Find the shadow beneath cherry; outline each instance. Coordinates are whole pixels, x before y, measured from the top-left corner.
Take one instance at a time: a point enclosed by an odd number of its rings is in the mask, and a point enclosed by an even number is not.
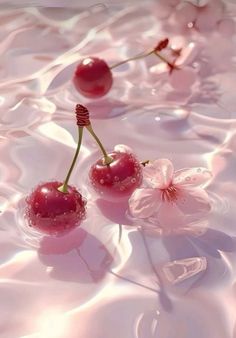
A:
[[[127,216],[128,204],[128,198],[121,201],[114,202],[105,200],[99,198],[99,199],[96,200],[96,204],[102,214],[108,219],[112,222],[115,223],[125,225],[130,225],[130,221]]]
[[[106,248],[98,239],[81,228],[78,228],[67,235],[60,237],[43,237],[40,243],[40,246],[38,250],[38,256],[40,260],[48,269],[50,276],[55,279],[74,282],[85,283],[96,283],[104,278],[113,261],[113,258]]]
[[[91,118],[96,119],[104,119],[111,118],[122,115],[128,112],[128,106],[124,102],[110,98],[104,98],[97,100],[93,101],[89,101],[86,105],[90,113]]]

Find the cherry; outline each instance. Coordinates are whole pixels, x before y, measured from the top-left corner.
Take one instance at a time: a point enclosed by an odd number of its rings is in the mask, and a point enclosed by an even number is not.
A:
[[[98,98],[103,96],[108,93],[111,87],[113,82],[112,73],[109,67],[105,61],[99,58],[93,57],[89,57],[84,59],[77,67],[74,75],[73,80],[75,87],[80,93],[86,97],[91,98]]]
[[[70,167],[64,182],[60,182],[56,181],[43,183],[37,186],[33,191],[26,199],[27,206],[26,209],[26,216],[30,226],[42,232],[52,235],[61,235],[79,225],[81,221],[85,216],[85,202],[83,198],[76,188],[68,185],[69,180],[79,154],[82,141],[83,131],[85,127],[96,141],[103,154],[103,158],[98,161],[90,170],[90,176],[94,186],[101,194],[105,193],[117,197],[122,196],[128,196],[132,193],[134,189],[140,185],[142,180],[141,165],[130,151],[128,147],[123,146],[110,154],[107,154],[102,144],[94,132],[89,119],[89,113],[86,107],[78,104],[75,110],[79,136],[76,151]]]
[[[93,130],[89,117],[88,109],[78,104],[76,108],[77,123],[80,128],[84,127],[87,129],[98,145],[103,155],[90,169],[89,176],[91,182],[96,191],[100,193],[103,197],[116,198],[128,196],[142,183],[142,166],[132,153],[132,150],[128,147],[124,145],[116,146],[114,152],[110,153],[107,153],[100,140]]]
[[[128,62],[146,57],[152,54],[156,55],[158,57],[172,68],[176,67],[163,57],[160,52],[167,47],[169,41],[166,37],[166,39],[162,40],[152,49],[144,53],[142,53],[130,58],[119,62],[110,67],[109,67],[105,61],[99,58],[95,57],[88,57],[82,60],[76,69],[73,77],[73,81],[74,85],[78,92],[79,92],[86,97],[91,98],[99,98],[107,94],[111,88],[113,83],[112,69],[117,67]]]
[[[77,124],[81,127],[86,127],[86,128],[95,140],[99,147],[103,155],[90,169],[89,176],[91,182],[96,191],[105,197],[113,198],[127,197],[142,183],[142,166],[132,153],[132,151],[129,147],[122,145],[115,147],[115,151],[111,153],[107,153],[100,140],[93,130],[89,117],[88,109],[80,105],[76,108],[77,118]]]
[[[34,227],[36,229],[48,234],[61,235],[79,225],[85,214],[85,202],[80,193],[73,187],[68,185],[69,180],[77,159],[81,147],[83,132],[83,128],[90,123],[87,109],[80,105],[76,105],[76,117],[79,137],[76,152],[65,180],[63,183],[58,181],[48,182],[38,185],[26,199],[27,204],[26,213],[26,217],[30,226]]]
[[[109,165],[106,165],[103,158],[101,158],[94,164],[92,166],[89,173],[90,180],[95,190],[105,198],[114,199],[112,198],[126,197],[130,196],[135,189],[141,184],[142,180],[142,169],[141,165],[134,155],[130,153],[120,152],[115,151],[107,155],[113,160]]]
[[[85,215],[85,205],[86,203],[81,194],[77,191],[75,187],[69,186],[67,188],[67,194],[57,190],[63,183],[56,181],[39,184],[26,199],[27,205],[26,212],[26,216],[29,222],[29,225],[38,230],[47,234],[54,235],[61,235],[78,226]]]

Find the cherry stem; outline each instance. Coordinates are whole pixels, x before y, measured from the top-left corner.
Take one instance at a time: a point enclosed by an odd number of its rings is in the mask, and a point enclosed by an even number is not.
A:
[[[116,68],[117,67],[130,61],[137,60],[137,59],[141,59],[150,55],[155,51],[153,50],[150,51],[146,53],[139,54],[135,56],[119,62],[110,67],[110,69]]]
[[[159,59],[166,63],[170,68],[172,70],[175,68],[179,68],[173,63],[172,63],[165,58],[159,53],[155,51],[154,50],[154,54],[158,57],[159,57]]]
[[[101,142],[95,133],[91,125],[91,124],[87,126],[86,127],[89,132],[93,137],[101,150],[102,153],[104,157],[104,164],[107,165],[108,165],[113,162],[113,159],[110,157],[108,155]]]
[[[73,170],[79,154],[81,146],[83,133],[83,127],[78,127],[78,133],[79,135],[77,147],[73,160],[63,185],[61,185],[58,189],[60,192],[67,193],[68,189],[68,184],[71,174]]]
[[[155,54],[161,60],[167,64],[170,68],[174,68],[175,66],[163,56],[154,48],[154,49],[145,53],[139,54],[135,56],[119,62],[110,67],[110,69],[113,69],[128,62],[133,61],[135,60],[144,58],[153,54]]]
[[[149,161],[151,160],[143,160],[145,161],[141,161],[140,164],[144,166],[144,167],[151,162]]]

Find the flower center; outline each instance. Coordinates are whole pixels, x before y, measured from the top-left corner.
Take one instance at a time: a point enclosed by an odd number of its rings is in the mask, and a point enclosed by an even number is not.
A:
[[[172,184],[170,184],[167,188],[163,189],[161,189],[161,198],[163,202],[167,201],[168,202],[173,202],[177,200],[178,196],[178,191],[176,187]]]

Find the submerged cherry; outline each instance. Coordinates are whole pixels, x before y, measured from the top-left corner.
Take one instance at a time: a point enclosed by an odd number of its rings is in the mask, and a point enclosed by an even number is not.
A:
[[[169,41],[166,37],[166,39],[162,40],[152,49],[144,53],[139,54],[135,56],[119,62],[109,67],[107,63],[102,59],[95,57],[88,57],[82,60],[80,64],[76,68],[73,78],[73,82],[76,89],[84,96],[90,98],[99,98],[107,94],[111,88],[113,83],[112,69],[117,67],[130,61],[144,58],[152,54],[156,55],[158,57],[167,64],[170,68],[174,68],[175,66],[159,53],[168,46]]]
[[[85,215],[85,205],[86,203],[81,194],[77,191],[75,187],[69,186],[67,188],[67,193],[62,193],[57,189],[63,184],[57,181],[53,181],[40,184],[35,188],[31,194],[26,200],[27,204],[26,215],[29,221],[29,225],[38,230],[44,233],[52,235],[60,235],[71,230],[80,224]]]
[[[60,182],[56,181],[43,183],[37,186],[33,191],[26,199],[27,206],[26,209],[26,215],[29,225],[42,232],[53,235],[60,235],[65,233],[79,225],[81,221],[85,216],[85,205],[86,203],[81,194],[77,191],[75,187],[68,185],[69,180],[77,159],[80,149],[82,141],[83,128],[88,122],[88,115],[87,110],[83,106],[77,105],[76,108],[76,115],[79,135],[77,147],[73,160],[65,180],[64,182]],[[77,110],[80,112],[81,118],[78,118]]]
[[[106,165],[103,158],[99,159],[96,163],[92,165],[89,175],[92,185],[97,192],[106,198],[113,199],[122,198],[130,196],[135,189],[141,185],[142,179],[142,169],[140,164],[133,154],[129,153],[115,151],[107,155],[113,160],[109,165]]]

